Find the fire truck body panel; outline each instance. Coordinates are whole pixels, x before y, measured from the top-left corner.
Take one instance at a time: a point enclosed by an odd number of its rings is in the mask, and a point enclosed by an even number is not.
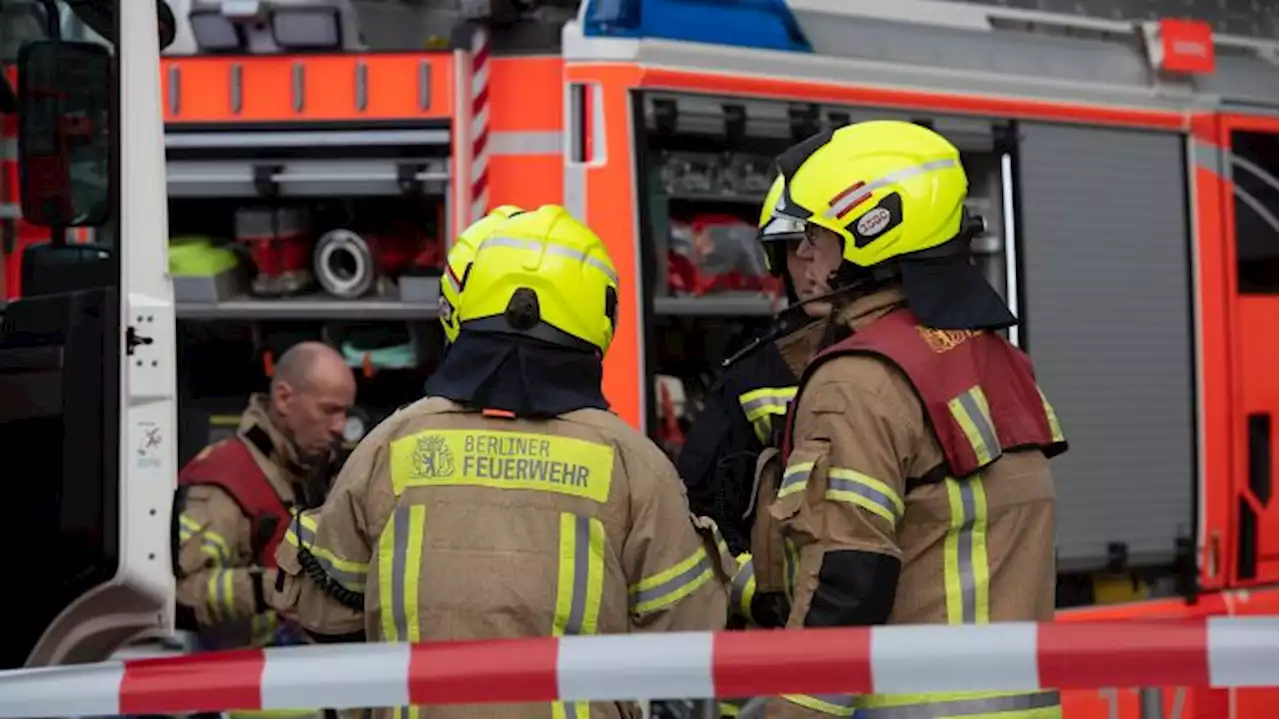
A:
[[[1203,390],[1228,378],[1202,378],[1220,366],[1216,356],[1235,339],[1236,327],[1214,320],[1213,312],[1237,312],[1217,271],[1231,266],[1231,258],[1197,257],[1209,242],[1214,256],[1233,241],[1234,231],[1201,223],[1194,235],[1190,217],[1214,210],[1192,208],[1202,164],[1191,179],[1187,162],[1200,148],[1189,133],[1193,108],[1223,100],[1209,95],[1209,89],[1234,89],[1234,101],[1275,104],[1274,83],[1249,84],[1227,74],[1240,70],[1236,61],[1178,93],[1154,91],[1144,59],[1130,42],[1052,38],[1054,59],[1033,58],[1024,36],[963,22],[957,27],[908,25],[861,17],[855,4],[797,16],[814,46],[826,41],[828,53],[769,50],[646,38],[594,37],[574,23],[563,34],[571,103],[588,86],[596,104],[577,124],[604,123],[590,138],[611,148],[587,167],[566,159],[566,188],[585,185],[580,211],[593,223],[606,222],[611,234],[635,226],[636,240],[610,249],[629,254],[651,242],[638,203],[626,218],[614,198],[643,196],[612,144],[638,116],[639,95],[652,128],[653,97],[673,102],[687,126],[725,122],[704,109],[732,103],[745,110],[748,133],[755,118],[785,132],[787,107],[814,105],[819,114],[861,119],[885,115],[929,121],[967,150],[990,150],[994,126],[1012,124],[1016,185],[1005,251],[1011,305],[1025,320],[1018,332],[1075,439],[1073,451],[1059,463],[1061,498],[1060,561],[1064,571],[1099,571],[1111,566],[1172,565],[1196,541],[1197,486],[1225,487],[1235,479],[1231,429],[1233,411]],[[1090,27],[1104,38],[1115,38],[1126,24],[1099,22]],[[1232,328],[1196,349],[1196,334]],[[838,48],[855,48],[877,60],[840,57]],[[1227,529],[1204,522],[1204,536],[1224,536]],[[623,319],[650,322],[650,318],[623,306]],[[914,38],[910,44],[883,39],[889,30]],[[666,298],[656,296],[651,311],[662,315]],[[636,366],[637,387],[646,391],[645,371]],[[1202,181],[1221,184],[1222,169]],[[1106,61],[1093,63],[1101,47]]]

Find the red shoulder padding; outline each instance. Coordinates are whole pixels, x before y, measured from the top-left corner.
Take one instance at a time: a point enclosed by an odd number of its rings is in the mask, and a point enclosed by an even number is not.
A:
[[[1064,440],[1054,436],[1046,405],[1037,386],[1029,357],[995,333],[961,330],[936,330],[922,326],[914,314],[905,308],[891,312],[841,342],[818,352],[805,370],[796,399],[789,410],[783,448],[784,459],[790,456],[795,412],[808,379],[819,365],[837,355],[860,355],[878,358],[902,372],[914,389],[946,458],[951,476],[967,477],[999,458],[1003,451],[1039,448],[1051,457],[1067,449]]]
[[[292,513],[279,496],[241,437],[223,440],[205,448],[179,472],[178,486],[217,486],[232,498],[251,522],[251,545],[256,548],[256,561],[259,566],[275,567],[275,549],[286,533]]]

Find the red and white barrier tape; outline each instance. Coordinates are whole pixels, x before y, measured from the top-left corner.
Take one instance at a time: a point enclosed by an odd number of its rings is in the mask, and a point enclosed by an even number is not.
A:
[[[490,38],[488,29],[478,25],[472,37],[471,56],[471,109],[470,113],[471,147],[471,223],[480,220],[488,210],[489,108],[489,80]]]
[[[983,690],[1165,686],[1210,687],[1277,686],[1280,617],[1229,617],[1195,621],[1016,623],[964,626],[926,625],[844,629],[600,636],[441,643],[322,645],[0,672],[0,717],[172,714],[227,710],[335,708],[447,704],[769,696],[793,693],[811,694]]]

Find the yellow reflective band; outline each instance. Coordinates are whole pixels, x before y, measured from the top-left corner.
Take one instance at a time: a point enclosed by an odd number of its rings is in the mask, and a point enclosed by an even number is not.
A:
[[[227,620],[234,617],[233,570],[227,569],[215,569],[209,573],[209,577],[207,581],[207,603],[211,616],[218,620]]]
[[[746,418],[752,425],[757,438],[763,443],[767,443],[772,427],[772,418],[776,416],[785,417],[789,403],[796,396],[797,386],[788,387],[765,387],[741,394],[739,400]]]
[[[393,485],[397,497],[408,487],[466,486],[550,492],[605,502],[609,495],[614,464],[614,451],[610,446],[573,438],[530,433],[470,430],[430,430],[396,440],[391,444],[391,462]]]
[[[903,501],[895,490],[887,484],[869,476],[853,470],[833,466],[828,472],[828,487],[824,495],[826,499],[853,504],[883,518],[894,526],[906,511]]]
[[[753,432],[762,445],[768,445],[772,427],[772,418],[765,416],[750,422]]]
[[[745,700],[719,700],[720,717],[735,717],[739,716]]]
[[[415,642],[420,640],[418,602],[425,522],[425,507],[421,505],[403,505],[397,505],[379,539],[378,550],[378,570],[382,639],[388,642]]]
[[[579,713],[577,710],[578,704],[558,703],[552,704],[552,713],[553,719],[588,719],[589,715]]]
[[[600,519],[565,512],[560,515],[558,581],[552,632],[554,636],[590,635],[598,633],[598,621],[603,592],[605,544],[605,530]],[[573,703],[557,703],[553,705],[553,715],[587,719],[590,707],[584,702]]]
[[[788,537],[784,537],[784,590],[789,601],[794,602],[795,596],[795,587],[799,566],[799,555],[798,550],[793,541]]]
[[[989,464],[1001,455],[1002,449],[990,417],[989,407],[985,394],[980,386],[975,386],[949,401],[948,406],[953,417],[963,430],[975,453],[979,467]]]
[[[276,614],[271,610],[262,613],[252,615],[250,623],[250,633],[252,645],[258,647],[269,646],[273,641],[278,625]]]
[[[944,541],[944,570],[948,624],[989,623],[989,568],[987,548],[987,503],[980,475],[975,475],[965,480],[945,479],[950,508],[950,525]]]
[[[316,544],[316,531],[317,525],[315,517],[309,514],[296,514],[284,538],[285,542],[300,549],[305,548],[313,557],[330,578],[349,590],[360,593],[364,593],[367,580],[368,567],[367,563],[352,561],[338,556],[330,550]]]
[[[604,578],[605,530],[600,520],[571,513],[561,513],[560,520],[559,566],[556,609],[552,632],[554,636],[596,634]]]
[[[1037,387],[1046,417],[1050,428],[1052,441],[1058,443],[1065,441],[1065,436],[1062,430],[1055,410],[1041,389]]]
[[[993,692],[961,692],[879,695],[866,695],[858,697],[855,703],[861,719],[957,719],[963,717],[1015,717],[1019,719],[1056,719],[1061,716],[1059,693],[1055,690],[1027,693]]]
[[[753,563],[750,555],[744,555],[739,561],[740,566],[732,581],[730,600],[731,605],[746,619],[752,619],[751,606],[757,586]]]
[[[781,498],[803,490],[816,463],[810,461],[789,465],[785,471],[776,497]]]
[[[402,505],[396,507],[379,538],[377,557],[378,566],[380,623],[384,642],[417,642],[422,639],[419,615],[419,594],[425,526],[425,507],[421,505]],[[417,707],[396,707],[392,713],[398,719],[415,719],[421,714]]]
[[[697,550],[687,558],[670,568],[642,580],[630,588],[632,611],[633,615],[645,615],[673,605],[712,579],[713,571],[710,560],[704,547],[699,546]]]
[[[789,694],[782,697],[787,701],[827,715],[843,717],[852,717],[854,713],[853,697],[849,695],[813,695]]]
[[[226,540],[219,534],[208,529],[184,513],[179,515],[179,539],[182,544],[196,536],[201,536],[201,551],[212,559],[215,566],[223,566],[229,563],[230,553]]]

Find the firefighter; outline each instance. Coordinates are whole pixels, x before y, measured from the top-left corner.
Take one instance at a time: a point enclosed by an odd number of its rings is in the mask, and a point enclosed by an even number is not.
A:
[[[786,408],[794,396],[796,380],[815,350],[830,304],[822,300],[797,251],[804,236],[804,223],[772,212],[782,193],[782,176],[777,177],[766,196],[759,221],[759,241],[763,244],[768,270],[783,281],[790,305],[761,334],[724,363],[724,372],[708,391],[701,412],[691,427],[677,466],[688,490],[693,512],[715,519],[740,565],[733,584],[731,625],[745,623],[774,628],[785,624],[787,614],[779,570],[771,574],[761,566],[759,576],[751,553],[758,484],[762,481],[775,483],[780,470],[775,457]],[[766,538],[777,533],[759,532]],[[775,564],[781,565],[780,553]]]
[[[768,512],[784,529],[791,610],[787,628],[916,623],[972,624],[1000,621],[1050,621],[1054,610],[1054,487],[1048,459],[1067,449],[1056,415],[1036,384],[1029,358],[997,334],[1017,321],[971,261],[968,243],[983,225],[964,208],[968,183],[956,148],[935,132],[911,123],[876,120],[822,133],[788,150],[778,160],[786,182],[779,212],[805,222],[806,241],[800,253],[808,260],[810,278],[836,292],[824,347],[804,370],[783,438],[784,476]],[[1061,716],[1056,692],[1018,693],[965,692],[915,695],[791,696],[770,701],[768,717],[858,716],[873,719],[910,716],[1042,719]]]
[[[264,599],[274,580],[275,548],[287,529],[295,507],[318,507],[326,490],[348,413],[356,395],[354,375],[338,352],[316,341],[291,346],[278,360],[269,393],[252,395],[235,436],[206,447],[180,471],[175,511],[178,538],[175,544],[179,624],[196,629],[205,648],[260,646],[288,639]]]
[[[724,625],[732,560],[712,524],[692,517],[676,470],[656,446],[610,412],[601,390],[602,358],[614,335],[619,288],[616,270],[600,239],[558,206],[516,214],[483,236],[470,263],[448,260],[459,287],[445,331],[454,340],[427,386],[428,397],[400,410],[365,438],[350,457],[323,508],[297,516],[277,554],[281,571],[274,602],[314,634],[389,642],[716,629]],[[640,715],[631,704],[596,703],[473,708],[445,707],[418,710],[429,717],[615,717]]]
[[[831,307],[808,276],[799,249],[804,236],[804,222],[773,213],[783,189],[783,177],[777,177],[765,198],[757,227],[770,273],[782,279],[790,305],[764,331],[724,363],[724,372],[707,393],[702,411],[691,427],[677,466],[688,487],[693,512],[711,517],[718,523],[737,561],[738,569],[731,583],[729,628],[757,627],[777,628],[785,625],[788,613],[782,574],[783,562],[778,528],[756,505],[760,490],[774,493],[782,472],[777,449],[788,405],[794,397],[797,378],[814,352]],[[722,717],[738,716],[746,701],[722,700],[719,707]]]

